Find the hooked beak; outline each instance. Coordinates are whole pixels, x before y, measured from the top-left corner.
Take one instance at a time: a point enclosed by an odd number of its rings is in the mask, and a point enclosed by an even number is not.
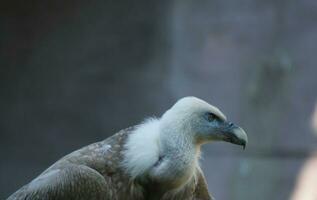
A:
[[[247,135],[243,129],[230,122],[228,122],[226,127],[222,132],[223,137],[223,141],[229,142],[234,144],[243,146],[243,148],[244,150],[248,142],[248,138]]]

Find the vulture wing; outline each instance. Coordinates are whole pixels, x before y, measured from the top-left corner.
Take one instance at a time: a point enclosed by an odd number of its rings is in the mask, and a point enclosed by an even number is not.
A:
[[[124,140],[134,127],[123,130],[105,140],[89,145],[71,153],[62,158],[46,170],[35,179],[21,188],[9,197],[7,200],[80,200],[111,200],[122,199],[121,196],[128,195],[124,192],[117,192],[124,186],[128,187],[129,178],[123,176],[119,166]]]
[[[214,200],[214,198],[209,194],[208,190],[208,186],[203,173],[201,169],[198,169],[197,176],[198,181],[195,188],[194,193],[194,200]]]
[[[55,200],[90,199],[103,200],[110,199],[107,193],[108,184],[104,177],[99,173],[95,170],[86,166],[82,165],[71,165],[65,166],[60,169],[54,169],[47,172],[41,175],[28,184],[23,187],[8,198],[8,200],[44,200]]]

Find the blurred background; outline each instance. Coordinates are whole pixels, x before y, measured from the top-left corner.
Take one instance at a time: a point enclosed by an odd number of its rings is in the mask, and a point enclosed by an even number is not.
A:
[[[53,0],[39,1],[2,0],[0,6],[0,50],[0,200],[5,198],[32,179],[62,156],[85,145],[104,139],[119,130],[138,123],[148,116],[159,116],[181,97],[191,95],[199,97],[219,107],[230,119],[243,127],[249,135],[249,144],[244,152],[239,147],[225,143],[204,145],[202,165],[212,194],[219,200],[278,200],[294,198],[296,189],[300,188],[298,181],[307,161],[316,158],[317,137],[313,133],[311,124],[317,95],[317,59],[317,1],[313,0],[224,0],[203,0],[198,2],[193,0],[149,1],[97,0],[93,1],[75,0],[57,1]]]

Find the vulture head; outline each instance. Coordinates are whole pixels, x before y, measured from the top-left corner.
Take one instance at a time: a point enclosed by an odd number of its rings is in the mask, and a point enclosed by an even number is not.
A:
[[[248,141],[247,135],[243,129],[231,122],[227,120],[226,116],[216,107],[211,105],[204,101],[195,97],[184,97],[175,103],[169,110],[165,112],[161,119],[162,121],[162,126],[167,128],[164,130],[178,130],[177,132],[180,134],[186,134],[186,137],[189,137],[194,143],[198,145],[210,142],[211,141],[223,141],[228,142],[245,147]]]

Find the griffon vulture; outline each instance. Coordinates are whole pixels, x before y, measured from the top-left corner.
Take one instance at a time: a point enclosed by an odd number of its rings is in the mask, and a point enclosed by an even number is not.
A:
[[[71,153],[62,158],[29,183],[21,188],[9,197],[8,200],[20,199],[27,200],[91,200],[143,200],[147,199],[154,200],[158,199],[167,200],[208,200],[213,199],[208,191],[207,184],[202,171],[198,163],[201,145],[213,141],[224,141],[244,146],[247,144],[247,135],[241,128],[228,121],[225,115],[217,108],[200,99],[193,97],[186,97],[181,99],[159,118],[151,118],[136,126],[125,129],[102,141],[89,145]]]

